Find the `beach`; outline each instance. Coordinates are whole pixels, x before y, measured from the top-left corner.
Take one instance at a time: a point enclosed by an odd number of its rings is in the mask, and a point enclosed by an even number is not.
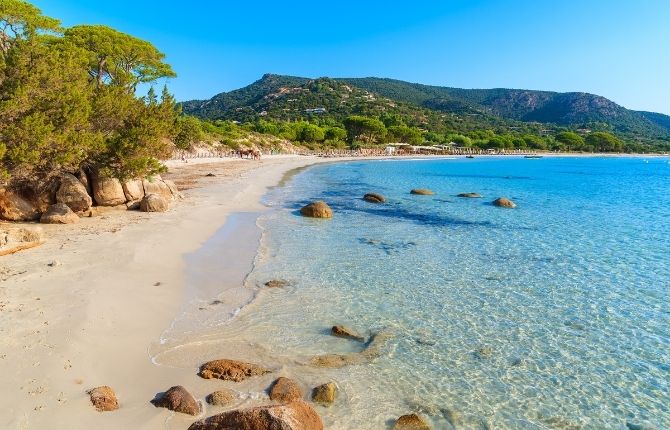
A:
[[[232,213],[264,211],[260,198],[290,170],[325,161],[311,157],[278,156],[267,157],[260,161],[225,159],[212,163],[173,162],[168,175],[184,190],[185,198],[173,204],[168,213],[148,214],[134,211],[110,212],[96,218],[83,218],[75,225],[43,226],[48,241],[40,247],[5,257],[0,262],[0,370],[4,375],[0,393],[0,427],[10,429],[68,428],[135,429],[184,428],[193,419],[171,418],[170,411],[156,408],[148,402],[173,385],[185,385],[200,400],[213,388],[197,376],[195,368],[172,368],[153,364],[149,352],[176,316],[183,298],[184,255],[197,249],[221,227]],[[98,413],[91,405],[86,391],[101,385],[110,385],[119,397],[120,409],[112,413]],[[233,249],[240,244],[230,243]]]

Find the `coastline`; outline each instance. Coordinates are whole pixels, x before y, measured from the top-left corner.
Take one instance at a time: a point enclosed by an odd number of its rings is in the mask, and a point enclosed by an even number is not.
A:
[[[209,382],[198,378],[190,356],[181,361],[173,357],[156,365],[152,360],[161,349],[161,337],[179,313],[185,302],[188,258],[217,236],[236,214],[250,213],[253,218],[267,209],[261,201],[270,187],[280,186],[290,175],[316,164],[388,158],[394,160],[438,159],[443,157],[377,157],[329,158],[280,156],[266,158],[261,161],[223,159],[213,163],[174,163],[173,172],[165,176],[185,188],[186,198],[175,204],[168,213],[151,215],[135,212],[113,212],[69,226],[44,226],[50,240],[40,247],[5,258],[0,262],[2,281],[0,288],[0,369],[8,376],[0,391],[0,400],[4,405],[0,423],[5,428],[96,428],[185,429],[195,418],[155,408],[148,402],[157,394],[174,385],[184,385],[199,401],[216,388]],[[101,385],[110,385],[116,390],[121,406],[117,412],[101,414],[92,409],[86,390]],[[248,272],[248,252],[242,254],[237,274],[243,278]],[[239,388],[248,392],[259,389],[256,382]],[[242,286],[233,278],[225,287],[238,288]],[[238,238],[223,246],[231,248],[240,242]],[[212,414],[205,405],[203,416]]]
[[[150,346],[160,343],[161,335],[178,313],[184,297],[186,255],[197,250],[225,226],[232,213],[264,211],[261,199],[270,187],[276,186],[288,171],[333,160],[300,156],[266,157],[263,161],[239,160],[174,167],[168,177],[186,185],[186,198],[175,204],[167,213],[151,215],[135,212],[110,212],[101,217],[82,219],[79,224],[64,226],[44,226],[48,241],[38,248],[6,257],[1,261],[0,314],[2,337],[0,345],[0,369],[7,377],[0,391],[0,401],[4,405],[0,425],[12,429],[47,428],[135,428],[139,429],[182,428],[194,420],[176,416],[164,409],[158,409],[149,403],[154,396],[174,385],[184,385],[201,400],[213,389],[197,377],[195,369],[153,365]],[[90,404],[86,391],[100,385],[110,385],[119,396],[120,409],[112,413],[98,413]],[[204,177],[207,172],[215,173],[215,177]]]

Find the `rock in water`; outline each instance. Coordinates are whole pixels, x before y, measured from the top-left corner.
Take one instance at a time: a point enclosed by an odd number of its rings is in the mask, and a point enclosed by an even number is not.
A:
[[[332,218],[333,214],[332,209],[328,205],[328,204],[322,201],[317,201],[309,204],[300,209],[300,213],[306,217],[321,218]]]
[[[432,430],[431,426],[420,416],[416,414],[412,413],[412,414],[403,415],[397,419],[394,426],[394,430]]]
[[[467,192],[469,193],[461,193],[457,195],[457,197],[468,198],[482,198],[482,196],[480,194],[472,192]]]
[[[288,286],[289,284],[287,281],[283,280],[271,280],[266,282],[265,281],[264,285],[269,288],[282,288]]]
[[[412,194],[417,195],[432,195],[435,193],[431,190],[427,189],[413,189],[409,192]]]
[[[366,339],[355,331],[347,327],[343,326],[333,326],[331,330],[332,335],[338,337],[350,339],[358,341],[363,341]]]
[[[386,200],[385,197],[380,194],[374,193],[368,193],[364,195],[363,199],[366,201],[373,203],[385,203]]]
[[[166,392],[159,395],[153,400],[150,402],[157,407],[163,407],[173,411],[191,415],[198,415],[200,412],[200,406],[193,396],[182,386],[173,386]]]
[[[236,382],[242,381],[250,377],[263,375],[272,372],[254,364],[239,361],[224,359],[207,362],[202,365],[199,372],[199,376],[205,379],[217,379],[228,380]]]
[[[232,391],[228,390],[220,390],[209,394],[206,398],[207,403],[216,406],[226,406],[230,404],[235,400],[236,396]]]
[[[117,206],[125,203],[126,199],[122,185],[118,179],[109,177],[102,177],[97,174],[92,178],[93,197],[96,203],[100,206]]]
[[[0,188],[0,219],[11,221],[33,221],[39,219],[40,214],[33,202],[16,192],[2,188]]]
[[[337,394],[337,385],[333,382],[328,382],[330,383],[323,384],[314,388],[312,394],[312,399],[315,403],[319,403],[323,405],[331,405],[336,400]]]
[[[88,193],[85,185],[73,175],[66,174],[61,176],[59,188],[56,193],[56,202],[66,204],[73,212],[83,212],[89,210],[92,205],[92,199]]]
[[[161,195],[153,194],[149,194],[144,196],[140,202],[139,208],[143,212],[163,212],[167,211],[168,207],[168,202]]]
[[[117,398],[112,388],[108,386],[102,386],[95,388],[88,391],[90,398],[91,402],[98,412],[111,411],[118,409],[119,407]]]
[[[262,406],[246,409],[225,412],[191,424],[188,430],[306,430],[323,430],[322,420],[312,407],[303,401],[296,401],[287,404]]]
[[[302,399],[303,395],[302,391],[296,382],[288,378],[280,377],[275,380],[270,389],[269,395],[271,400],[288,403],[289,402]]]
[[[498,207],[509,208],[516,208],[517,206],[514,202],[509,199],[505,197],[500,197],[492,202],[493,205]]]
[[[62,203],[57,203],[50,206],[46,212],[41,215],[40,221],[41,223],[50,224],[68,224],[75,223],[79,221],[79,216],[72,211],[66,204]]]

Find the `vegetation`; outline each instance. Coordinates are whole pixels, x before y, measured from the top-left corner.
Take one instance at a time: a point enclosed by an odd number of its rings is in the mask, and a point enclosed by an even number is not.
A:
[[[174,98],[165,89],[158,98],[152,87],[146,97],[137,97],[134,92],[139,84],[153,84],[159,79],[175,75],[161,53],[149,43],[104,26],[78,26],[63,30],[58,20],[45,16],[35,7],[21,0],[3,0],[0,4],[0,177],[3,184],[39,181],[64,171],[77,171],[81,169],[96,169],[105,174],[124,178],[151,174],[162,170],[158,158],[170,156],[173,148],[171,140],[180,135],[180,144],[194,137],[180,127],[193,122],[179,120]]]
[[[244,129],[269,134],[293,141],[310,148],[332,148],[372,146],[390,143],[407,143],[417,145],[436,145],[453,144],[460,147],[506,150],[521,149],[564,151],[650,152],[670,150],[670,138],[633,135],[614,131],[609,124],[581,124],[563,125],[515,120],[492,114],[482,107],[488,97],[513,97],[507,103],[512,104],[521,97],[522,91],[510,96],[510,90],[456,90],[375,78],[340,80],[321,78],[313,80],[288,76],[264,75],[260,80],[242,89],[220,94],[207,101],[191,101],[183,104],[184,111],[205,120],[236,121]],[[584,138],[591,134],[602,137],[602,132],[617,139],[620,144],[603,144],[591,138],[587,143]],[[555,93],[529,92],[545,98],[554,97]],[[382,91],[383,96],[370,90]]]

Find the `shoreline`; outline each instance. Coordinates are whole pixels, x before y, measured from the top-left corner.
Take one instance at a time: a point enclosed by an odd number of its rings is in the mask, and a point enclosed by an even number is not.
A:
[[[0,319],[3,335],[0,345],[0,371],[8,376],[0,391],[0,400],[5,406],[0,417],[0,426],[14,429],[49,428],[85,428],[90,427],[114,429],[124,427],[142,429],[185,428],[194,419],[176,416],[164,409],[158,409],[148,403],[154,396],[174,385],[184,385],[200,400],[214,389],[196,375],[195,369],[154,365],[151,360],[151,349],[177,316],[185,294],[186,256],[198,250],[226,225],[232,215],[243,212],[263,212],[266,208],[260,201],[270,187],[277,186],[286,173],[297,168],[333,160],[296,156],[271,158],[258,161],[242,160],[177,167],[165,177],[199,186],[187,190],[185,199],[173,205],[167,213],[152,215],[129,211],[82,219],[80,223],[64,226],[43,226],[48,239],[43,246],[5,257],[1,262],[3,281],[0,285]],[[110,385],[119,397],[120,409],[111,413],[100,414],[91,406],[86,391],[100,385]],[[205,171],[215,172],[216,177],[205,177]]]

